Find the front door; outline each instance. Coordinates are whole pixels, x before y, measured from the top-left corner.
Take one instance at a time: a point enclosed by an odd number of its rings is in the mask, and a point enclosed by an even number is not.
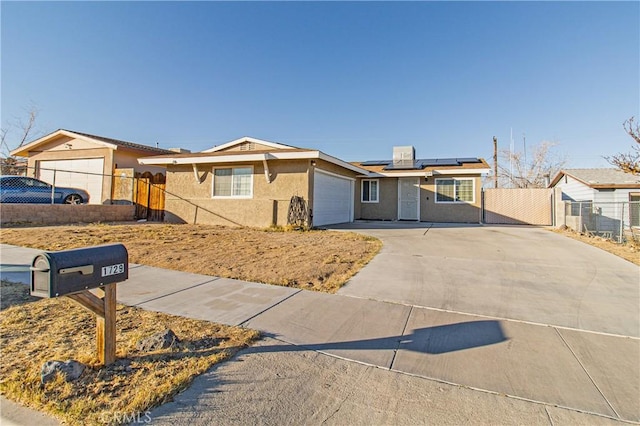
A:
[[[399,178],[398,183],[398,220],[419,220],[419,193],[420,189],[419,182],[419,178]]]

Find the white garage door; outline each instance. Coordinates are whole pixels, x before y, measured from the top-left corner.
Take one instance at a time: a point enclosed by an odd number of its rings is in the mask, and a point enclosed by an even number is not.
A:
[[[315,170],[314,175],[313,206],[313,226],[351,222],[353,213],[353,180],[318,170]]]
[[[95,158],[93,159],[53,160],[40,161],[39,166],[40,170],[39,175],[40,179],[51,184],[54,184],[54,169],[55,171],[55,185],[60,186],[84,189],[89,193],[90,197],[89,204],[102,204],[102,191],[103,175],[102,177],[104,158]]]

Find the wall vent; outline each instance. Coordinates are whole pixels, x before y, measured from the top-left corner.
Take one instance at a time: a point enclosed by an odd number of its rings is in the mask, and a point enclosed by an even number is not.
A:
[[[246,142],[242,144],[241,144],[239,148],[240,148],[240,151],[251,151],[255,150],[255,144],[252,142]]]

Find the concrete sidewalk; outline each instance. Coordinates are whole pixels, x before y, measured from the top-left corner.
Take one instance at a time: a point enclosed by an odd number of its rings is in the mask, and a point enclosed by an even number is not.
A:
[[[387,370],[394,374],[409,375],[429,386],[433,383],[476,391],[477,402],[491,413],[489,404],[496,398],[512,398],[541,407],[563,407],[571,413],[580,412],[592,414],[587,422],[618,420],[640,422],[640,339],[435,309],[299,290],[166,270],[131,264],[129,280],[118,285],[118,299],[121,303],[173,314],[257,329],[278,340],[269,344],[270,353],[312,352]],[[38,251],[3,245],[0,262],[4,265],[13,265],[10,272],[1,272],[0,277],[25,282],[29,273],[19,271],[21,265],[28,264]],[[199,413],[199,418],[218,423],[223,412],[212,411],[206,405],[189,407],[190,412]],[[161,406],[162,418],[171,419],[171,412]],[[517,418],[518,422],[528,423],[527,418]],[[274,394],[260,396],[272,400]]]

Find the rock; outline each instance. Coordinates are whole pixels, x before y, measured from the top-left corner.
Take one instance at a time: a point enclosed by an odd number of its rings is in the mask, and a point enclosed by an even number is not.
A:
[[[44,363],[41,369],[41,382],[44,384],[54,379],[56,375],[56,372],[60,372],[67,382],[73,381],[79,378],[83,372],[85,367],[84,365],[74,360],[61,361],[51,360]]]
[[[136,347],[137,350],[143,352],[150,352],[168,348],[175,344],[179,343],[180,341],[173,331],[167,328],[165,331],[159,332],[148,337],[142,339],[137,342]]]

